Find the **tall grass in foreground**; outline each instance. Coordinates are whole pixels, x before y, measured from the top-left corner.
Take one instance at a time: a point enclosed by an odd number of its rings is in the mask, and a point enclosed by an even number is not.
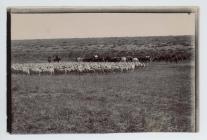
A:
[[[12,112],[13,116],[12,129],[12,133],[81,133],[136,132],[158,132],[162,131],[167,132],[189,132],[194,131],[194,125],[193,121],[194,114],[192,114],[193,106],[192,94],[194,94],[192,88],[192,81],[193,75],[191,74],[193,67],[188,64],[171,64],[155,63],[151,65],[133,72],[123,73],[117,73],[99,74],[95,73],[82,75],[77,74],[65,75],[58,75],[54,76],[46,75],[42,76],[12,75]]]

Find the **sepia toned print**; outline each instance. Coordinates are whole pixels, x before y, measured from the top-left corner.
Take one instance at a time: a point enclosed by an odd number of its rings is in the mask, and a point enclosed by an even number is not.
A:
[[[78,13],[14,13],[11,12],[11,19],[10,70],[11,82],[10,86],[11,90],[10,127],[10,132],[15,134],[38,133],[112,133],[135,132],[196,132],[196,52],[197,48],[196,43],[196,13],[151,13],[147,12],[121,13],[100,12]]]

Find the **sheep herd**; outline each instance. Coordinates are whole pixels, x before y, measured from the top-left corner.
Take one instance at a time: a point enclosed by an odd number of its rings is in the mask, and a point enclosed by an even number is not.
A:
[[[24,74],[29,75],[36,74],[40,75],[44,74],[48,74],[52,75],[57,74],[61,74],[80,73],[95,73],[95,72],[99,73],[118,72],[123,72],[132,71],[136,69],[145,67],[145,65],[144,63],[136,62],[63,62],[59,63],[32,63],[16,64],[12,64],[11,67],[11,72],[15,74]]]

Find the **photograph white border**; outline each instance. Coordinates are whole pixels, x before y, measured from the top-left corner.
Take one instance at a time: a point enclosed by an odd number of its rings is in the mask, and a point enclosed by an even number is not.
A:
[[[21,140],[24,139],[51,139],[53,140],[58,138],[59,139],[95,139],[142,139],[149,140],[147,139],[175,140],[181,139],[184,140],[199,139],[203,139],[207,138],[207,110],[204,108],[207,107],[207,101],[206,103],[207,96],[206,92],[207,92],[206,86],[207,80],[207,62],[206,64],[207,56],[207,44],[206,40],[207,32],[207,19],[204,17],[207,17],[207,2],[200,0],[195,1],[193,0],[186,1],[166,0],[155,0],[157,1],[149,0],[142,0],[135,2],[124,0],[114,1],[116,0],[107,0],[98,2],[97,0],[63,0],[59,1],[53,0],[50,1],[46,0],[27,1],[21,0],[2,0],[0,3],[0,54],[1,52],[0,59],[1,66],[0,73],[0,114],[0,140],[15,139]],[[194,133],[158,133],[131,133],[99,134],[43,134],[33,135],[29,134],[23,135],[12,135],[6,131],[6,117],[7,119],[6,110],[6,79],[7,75],[6,70],[6,24],[6,9],[9,7],[14,7],[16,6],[25,6],[23,7],[32,6],[79,6],[199,6],[199,17],[200,21],[199,28],[199,57],[198,55],[199,63],[199,83],[198,87],[199,91],[199,128],[198,132]]]

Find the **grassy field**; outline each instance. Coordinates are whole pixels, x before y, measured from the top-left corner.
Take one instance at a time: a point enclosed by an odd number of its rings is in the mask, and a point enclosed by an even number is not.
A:
[[[63,61],[76,61],[76,57],[85,57],[92,56],[96,54],[100,56],[131,56],[139,58],[148,55],[152,57],[167,57],[177,55],[184,57],[188,60],[194,58],[194,41],[193,36],[164,36],[158,37],[130,37],[96,38],[85,38],[63,39],[55,39],[33,40],[13,40],[11,44],[11,57],[12,63],[43,62],[47,62],[47,56],[57,55],[61,57]]]
[[[139,69],[133,72],[121,73],[97,74],[81,74],[57,75],[51,76],[47,75],[41,76],[12,75],[12,133],[82,133],[135,132],[158,131],[171,132],[189,132],[194,131],[194,99],[193,101],[194,90],[192,87],[194,76],[192,73],[194,66],[188,62],[174,63],[154,62],[143,69]]]
[[[43,75],[39,76],[35,75],[30,75],[12,74],[11,88],[12,94],[12,133],[86,133],[147,132],[191,132],[195,130],[194,85],[193,81],[195,77],[192,73],[195,69],[194,65],[190,64],[190,60],[194,60],[194,54],[195,50],[193,36],[168,36],[164,37],[131,37],[109,38],[54,39],[42,40],[18,40],[12,41],[11,48],[11,63],[36,63],[47,62],[47,56],[59,55],[63,61],[75,61],[78,56],[85,57],[97,54],[101,56],[131,56],[136,57],[149,55],[153,57],[162,57],[166,58],[169,56],[178,55],[187,58],[183,61],[178,63],[152,62],[143,69],[139,69],[133,72],[100,74],[96,73],[59,75]]]

